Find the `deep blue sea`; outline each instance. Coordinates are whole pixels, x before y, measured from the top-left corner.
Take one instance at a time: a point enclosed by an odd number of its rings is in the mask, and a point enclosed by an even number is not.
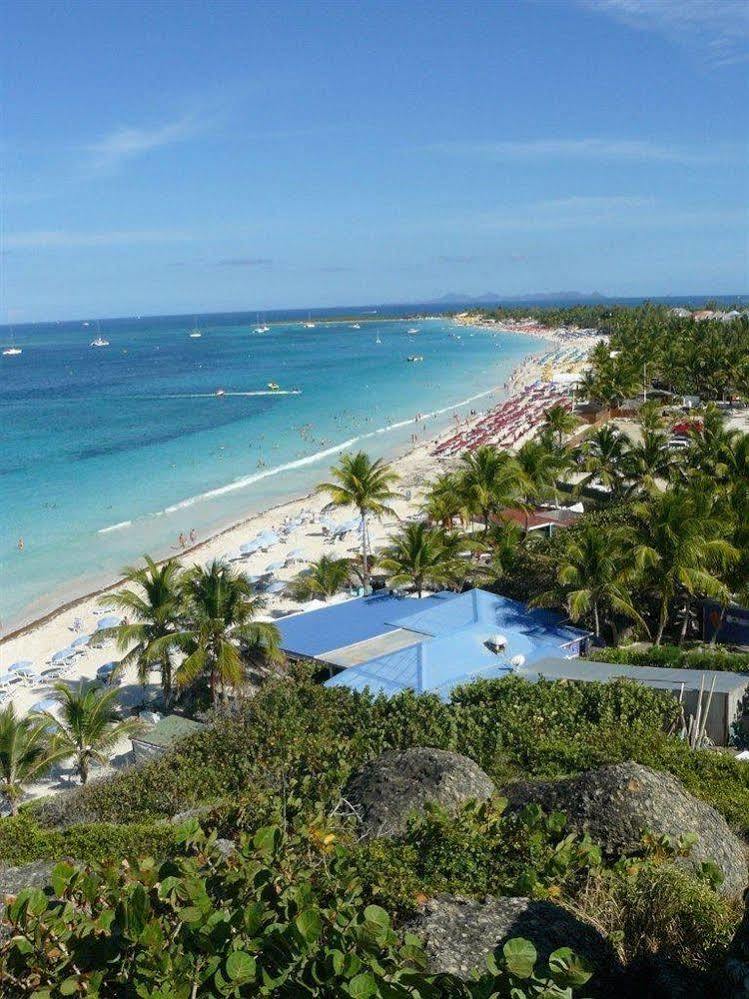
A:
[[[160,557],[172,551],[179,533],[194,528],[201,538],[247,515],[307,491],[324,476],[342,448],[362,447],[375,456],[392,456],[409,443],[415,413],[430,414],[430,433],[447,426],[458,404],[483,408],[491,401],[485,393],[504,382],[523,357],[543,350],[543,343],[520,336],[458,329],[446,319],[393,319],[363,309],[358,316],[305,326],[297,318],[271,321],[270,333],[254,333],[259,321],[254,314],[198,317],[201,338],[189,338],[193,316],[103,320],[100,333],[111,342],[108,348],[90,348],[97,325],[79,322],[18,327],[15,339],[23,354],[0,357],[0,413],[3,421],[0,463],[0,611],[4,632],[111,579],[127,563],[146,551]],[[422,363],[407,363],[408,355],[423,355]],[[280,385],[278,393],[268,390],[269,381]]]

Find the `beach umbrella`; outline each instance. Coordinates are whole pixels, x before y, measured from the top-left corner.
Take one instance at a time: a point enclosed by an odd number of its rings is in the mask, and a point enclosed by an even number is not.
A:
[[[271,594],[276,594],[281,592],[285,589],[287,584],[279,580],[277,580],[270,583],[267,588],[267,592]]]
[[[122,623],[122,617],[115,615],[107,615],[99,620],[96,630],[99,631],[115,627]]]
[[[301,549],[297,548],[290,551],[287,555],[287,562],[296,561],[307,561],[307,557]]]
[[[270,547],[270,546],[278,543],[280,539],[278,534],[273,530],[267,529],[260,533],[257,540],[262,543],[262,547]]]
[[[54,663],[66,661],[75,655],[76,650],[68,647],[53,654],[50,659],[50,662]]]
[[[39,676],[38,670],[35,669],[32,664],[26,664],[22,662],[20,663],[15,663],[9,667],[9,671],[22,676],[32,677]]]
[[[90,635],[81,635],[72,642],[70,646],[71,649],[80,647],[87,644],[91,637]]]
[[[265,571],[266,574],[272,573],[284,567],[285,563],[283,560],[279,560],[270,563],[266,566]]]
[[[38,701],[32,705],[31,710],[33,712],[47,712],[52,710],[56,707],[58,702],[53,698],[45,698]]]
[[[240,546],[239,550],[242,554],[247,555],[252,554],[260,549],[259,537],[245,543]]]
[[[20,660],[15,662],[8,667],[8,672],[13,672],[33,666],[33,662],[30,660]]]

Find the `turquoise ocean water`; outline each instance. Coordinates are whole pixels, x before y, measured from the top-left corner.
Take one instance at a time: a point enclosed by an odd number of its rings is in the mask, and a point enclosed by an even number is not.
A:
[[[112,579],[124,564],[146,551],[161,557],[171,552],[179,533],[195,529],[202,538],[242,517],[308,491],[324,475],[342,448],[362,447],[375,456],[393,456],[409,443],[415,413],[429,414],[430,434],[450,424],[456,406],[483,408],[492,401],[485,393],[503,383],[521,360],[544,346],[526,337],[458,329],[445,318],[419,321],[365,317],[306,326],[298,321],[273,322],[269,333],[254,333],[254,316],[202,318],[200,338],[190,338],[191,319],[183,317],[107,321],[100,327],[111,346],[98,349],[88,347],[96,328],[79,322],[23,327],[15,336],[22,355],[0,358],[0,412],[3,418],[0,467],[0,613],[4,632]],[[423,363],[407,363],[407,356],[423,355]],[[268,391],[269,381],[280,385],[279,393]]]

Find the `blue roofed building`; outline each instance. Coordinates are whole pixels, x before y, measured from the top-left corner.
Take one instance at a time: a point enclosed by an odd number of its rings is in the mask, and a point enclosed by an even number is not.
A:
[[[525,605],[496,594],[477,589],[460,594],[442,592],[419,600],[388,594],[356,599],[279,620],[282,648],[294,658],[313,658],[328,666],[331,676],[326,684],[390,695],[403,690],[431,691],[447,697],[453,687],[480,677],[497,677],[547,657],[576,657],[589,638],[589,633],[565,625],[560,615],[544,610],[529,610]]]

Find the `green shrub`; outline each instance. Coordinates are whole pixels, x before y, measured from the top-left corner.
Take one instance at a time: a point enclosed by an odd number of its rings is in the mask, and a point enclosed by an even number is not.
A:
[[[111,823],[82,824],[61,830],[40,827],[31,814],[23,812],[19,815],[0,820],[0,864],[7,866],[18,866],[38,860],[57,860],[63,857],[71,857],[83,862],[111,859],[136,858],[145,854],[164,855],[174,843],[174,830],[165,825],[139,824],[118,825]]]
[[[466,984],[450,975],[429,976],[419,940],[410,934],[399,940],[387,911],[377,905],[364,905],[355,887],[331,904],[319,887],[321,871],[328,876],[339,867],[338,880],[347,881],[345,856],[334,850],[320,853],[304,835],[285,836],[278,827],[265,827],[226,861],[213,849],[213,841],[187,825],[184,832],[196,853],[159,865],[147,860],[129,869],[80,871],[61,863],[53,873],[50,891],[26,890],[6,909],[0,956],[0,976],[8,993],[40,996],[40,983],[49,999],[75,994],[127,997],[134,996],[286,996],[415,997],[512,995],[516,997],[569,997],[592,977],[581,961],[564,948],[551,955],[548,969],[536,969],[536,951],[528,941],[513,939],[495,952],[481,978]]]
[[[739,672],[749,672],[749,653],[737,653],[727,651],[718,646],[713,648],[705,647],[695,649],[681,648],[677,646],[665,645],[641,649],[624,646],[612,648],[597,648],[590,651],[589,658],[596,661],[642,666],[646,666]]]

